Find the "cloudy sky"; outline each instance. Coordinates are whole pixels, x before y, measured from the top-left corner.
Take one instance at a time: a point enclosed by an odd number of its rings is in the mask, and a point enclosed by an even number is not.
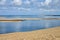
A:
[[[0,0],[0,15],[42,15],[49,14],[47,15],[54,14],[59,14],[60,12],[60,1],[59,3],[60,0]]]

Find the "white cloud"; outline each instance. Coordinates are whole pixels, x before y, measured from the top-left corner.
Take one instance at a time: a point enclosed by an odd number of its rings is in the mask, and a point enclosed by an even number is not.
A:
[[[59,0],[53,0],[54,5],[55,4],[59,2]]]
[[[41,2],[41,7],[46,9],[53,9],[54,8],[54,9],[60,9],[60,0],[46,0],[45,2]],[[55,11],[55,10],[50,10],[50,11]],[[56,11],[57,11],[57,10]]]
[[[13,3],[16,5],[22,5],[22,0],[13,0]]]
[[[33,2],[37,0],[31,0]]]
[[[4,5],[6,1],[7,0],[1,0],[0,3],[2,5]]]
[[[40,9],[40,11],[60,11],[60,10],[54,9]]]
[[[52,0],[45,0],[44,4],[46,5],[50,5],[48,4],[52,2]]]
[[[28,4],[30,4],[30,2],[31,1],[27,0],[23,3]]]
[[[29,8],[18,8],[18,10],[27,11],[31,11],[31,9]]]

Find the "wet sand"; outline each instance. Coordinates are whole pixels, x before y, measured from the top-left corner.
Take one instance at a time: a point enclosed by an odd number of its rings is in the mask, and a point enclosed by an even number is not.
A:
[[[28,32],[17,32],[5,34],[0,34],[0,40],[60,40],[60,27],[56,27],[54,28],[45,29],[41,30],[37,30]]]

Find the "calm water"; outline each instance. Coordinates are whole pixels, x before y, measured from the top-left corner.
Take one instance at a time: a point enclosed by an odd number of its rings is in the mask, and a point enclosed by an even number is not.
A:
[[[60,26],[60,20],[26,20],[28,21],[16,22],[0,22],[0,34],[5,33],[18,32],[24,32],[28,31],[39,30],[49,28]],[[16,16],[10,15],[6,16],[8,15],[3,16],[5,15],[1,15],[0,17],[15,18],[28,18],[26,17],[31,18],[50,18],[55,16],[50,16],[52,17],[48,16],[43,16],[31,15],[25,15],[27,16],[23,15],[19,16],[21,15],[14,15]],[[58,17],[60,16],[56,16],[54,17]]]
[[[60,16],[46,16],[47,15],[60,15],[60,0],[55,0],[57,1],[53,0],[48,0],[50,1],[46,0],[13,0],[15,1],[9,0],[0,0],[0,17],[13,18],[60,18]],[[60,20],[25,20],[27,21],[17,22],[0,22],[0,34],[5,33],[18,32],[23,32],[30,31],[43,29],[55,27],[60,26]],[[21,4],[20,5],[20,3],[21,3]],[[44,16],[44,15],[45,15],[45,16]]]

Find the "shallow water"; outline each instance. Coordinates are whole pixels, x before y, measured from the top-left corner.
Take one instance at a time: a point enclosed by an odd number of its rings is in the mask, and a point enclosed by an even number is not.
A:
[[[30,31],[43,29],[55,27],[60,26],[60,20],[24,20],[26,21],[16,22],[0,22],[0,35],[1,33],[5,33],[18,32],[23,32]],[[41,18],[40,16],[35,16],[37,15],[33,16],[14,16],[10,15],[10,16],[5,15],[7,16],[2,16],[0,17],[13,18],[28,18],[26,17],[31,18]],[[48,18],[52,18],[50,17],[48,17]],[[42,19],[43,18],[45,17],[42,17]],[[46,17],[46,18],[47,18],[47,17]]]
[[[55,3],[55,0],[49,0],[51,1],[45,0],[20,0],[22,1],[17,0],[19,1],[13,0],[14,1],[10,0],[1,0],[0,5],[0,17],[13,18],[60,18],[60,16],[45,16],[48,15],[60,15],[60,1],[59,3],[60,0],[57,1],[57,0],[56,1]],[[18,22],[0,22],[0,33],[5,33],[18,32],[23,32],[30,31],[43,29],[50,28],[58,26],[60,26],[60,20],[24,20],[26,21]],[[19,3],[23,3],[21,4],[19,6]]]

